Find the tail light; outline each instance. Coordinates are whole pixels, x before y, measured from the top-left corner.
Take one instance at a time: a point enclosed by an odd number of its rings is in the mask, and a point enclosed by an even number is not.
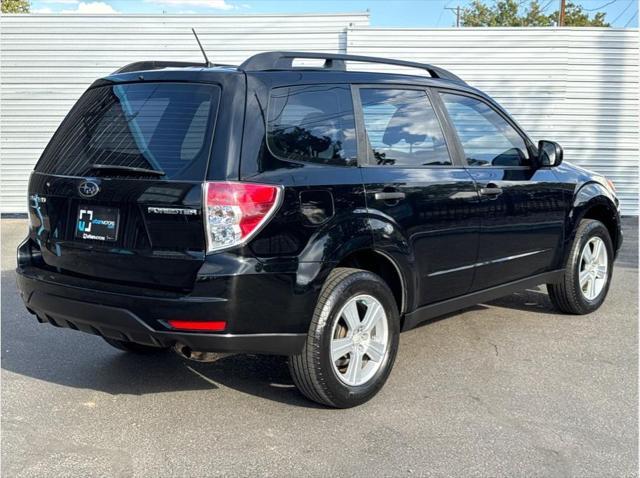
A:
[[[244,244],[256,234],[268,221],[277,209],[280,203],[283,188],[279,186],[252,183],[232,182],[204,182],[205,221],[207,248],[208,253]]]

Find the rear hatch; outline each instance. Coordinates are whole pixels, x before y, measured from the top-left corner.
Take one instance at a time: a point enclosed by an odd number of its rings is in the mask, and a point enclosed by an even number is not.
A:
[[[206,176],[220,95],[219,86],[205,84],[170,82],[135,82],[98,86],[88,90],[69,113],[45,150],[32,175],[29,186],[30,236],[39,245],[45,265],[60,272],[109,281],[171,289],[191,289],[206,252],[202,210],[202,185]]]

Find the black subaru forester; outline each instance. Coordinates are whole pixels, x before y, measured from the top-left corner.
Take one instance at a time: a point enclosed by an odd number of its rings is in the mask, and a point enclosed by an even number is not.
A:
[[[396,357],[399,333],[430,318],[530,287],[546,283],[552,302],[563,312],[582,315],[598,309],[608,292],[614,259],[622,242],[618,202],[612,182],[599,175],[565,163],[560,145],[547,140],[535,145],[499,104],[448,71],[431,65],[348,55],[274,52],[255,55],[237,67],[168,62],[136,62],[91,85],[67,116],[39,160],[29,182],[29,236],[18,248],[18,286],[27,308],[40,322],[99,335],[118,349],[146,354],[171,348],[190,358],[211,352],[243,352],[288,355],[291,374],[300,391],[312,400],[334,407],[351,407],[369,400],[385,383]],[[346,62],[368,62],[415,68],[429,76],[347,71]],[[295,67],[295,58],[315,62],[315,66]]]

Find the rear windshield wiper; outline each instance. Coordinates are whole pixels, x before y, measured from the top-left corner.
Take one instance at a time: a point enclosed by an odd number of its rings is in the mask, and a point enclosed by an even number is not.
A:
[[[114,171],[126,174],[144,174],[156,176],[165,176],[165,171],[151,169],[116,165],[94,164],[90,166],[90,170],[110,171]]]

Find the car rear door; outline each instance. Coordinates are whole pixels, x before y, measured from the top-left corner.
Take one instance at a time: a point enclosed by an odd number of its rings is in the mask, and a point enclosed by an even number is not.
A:
[[[458,150],[463,154],[467,169],[477,184],[480,197],[481,225],[477,264],[472,290],[478,290],[520,279],[550,270],[557,267],[563,236],[565,211],[564,188],[550,168],[535,168],[535,149],[532,143],[507,115],[489,101],[477,95],[449,90],[440,90],[436,101],[441,101],[450,123],[455,131]]]
[[[477,214],[478,196],[474,182],[467,170],[455,160],[447,134],[440,121],[440,112],[435,108],[426,88],[409,86],[358,85],[354,89],[362,170],[366,193],[367,208],[371,211],[375,246],[411,271],[414,302],[408,308],[414,308],[466,293],[472,284],[472,269],[476,260],[480,221]]]

